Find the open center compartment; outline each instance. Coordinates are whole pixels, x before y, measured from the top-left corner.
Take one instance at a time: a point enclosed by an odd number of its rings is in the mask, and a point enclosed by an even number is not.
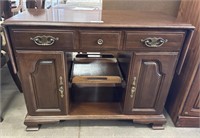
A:
[[[123,103],[126,89],[126,85],[127,79],[126,74],[128,73],[129,63],[126,68],[121,68],[123,61],[120,57],[121,54],[112,52],[108,53],[93,53],[89,52],[85,53],[80,52],[78,53],[73,53],[73,59],[69,81],[71,83],[70,92],[70,115],[106,115],[121,114],[122,112]],[[130,57],[128,61],[130,62]]]

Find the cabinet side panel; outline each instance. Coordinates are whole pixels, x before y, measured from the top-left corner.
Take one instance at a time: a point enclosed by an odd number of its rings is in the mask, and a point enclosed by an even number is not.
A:
[[[117,56],[117,62],[118,60],[119,67],[123,76],[124,81],[125,79],[125,81],[127,85],[128,79],[128,78],[130,70],[132,56],[132,52],[119,52]],[[122,95],[122,99],[121,104],[124,109],[124,104],[126,92],[126,88],[125,88],[123,93]]]
[[[182,115],[198,117],[200,117],[200,64],[196,74],[190,90],[188,97],[187,97],[185,105],[183,111]]]
[[[193,81],[195,78],[195,74],[198,68],[198,66],[200,62],[200,15],[199,17],[200,9],[200,1],[198,0],[182,0],[181,3],[178,15],[178,19],[185,21],[189,23],[190,23],[196,27],[194,33],[192,40],[190,44],[189,49],[186,56],[186,60],[184,62],[182,70],[180,75],[175,74],[170,90],[170,92],[167,101],[166,108],[168,112],[174,123],[175,124],[180,124],[176,126],[188,126],[187,123],[189,124],[190,122],[190,126],[195,126],[196,123],[192,123],[189,118],[189,116],[183,120],[186,122],[184,124],[179,117],[183,112],[184,106],[187,106],[185,102],[189,94],[189,93],[193,93]],[[192,98],[189,100],[193,101],[197,98],[195,96],[192,100]],[[199,120],[198,116],[197,119],[195,120]]]

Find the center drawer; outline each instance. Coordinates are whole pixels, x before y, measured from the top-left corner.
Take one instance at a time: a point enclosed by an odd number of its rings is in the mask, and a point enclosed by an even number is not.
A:
[[[80,39],[79,43],[80,45],[80,49],[86,49],[86,48],[90,50],[120,50],[121,48],[121,31],[105,31],[93,30],[91,31],[80,31]]]
[[[67,30],[51,29],[12,29],[11,32],[11,37],[12,45],[17,49],[22,49],[43,50],[54,50],[73,49],[74,47],[75,31],[71,30]]]

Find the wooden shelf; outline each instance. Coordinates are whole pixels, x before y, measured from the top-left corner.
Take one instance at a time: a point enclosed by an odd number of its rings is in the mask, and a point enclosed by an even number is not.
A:
[[[116,102],[117,103],[91,103],[87,102],[89,103],[72,103],[71,106],[70,115],[118,115],[122,113],[121,108],[121,107],[120,103]]]

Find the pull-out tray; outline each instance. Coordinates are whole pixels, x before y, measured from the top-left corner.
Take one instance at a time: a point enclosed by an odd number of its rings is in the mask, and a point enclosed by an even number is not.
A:
[[[110,56],[95,55],[95,57],[91,57],[87,55],[78,55],[74,60],[71,74],[71,78],[72,86],[70,90],[71,92],[70,97],[71,95],[71,101],[76,103],[77,102],[117,102],[121,101],[122,94],[123,90],[122,84],[123,80],[116,58],[114,58]]]
[[[121,84],[123,79],[118,65],[116,58],[91,58],[85,57],[87,58],[81,58],[79,55],[78,58],[75,58],[73,64],[72,72],[71,76],[71,80],[72,84],[113,84]]]

